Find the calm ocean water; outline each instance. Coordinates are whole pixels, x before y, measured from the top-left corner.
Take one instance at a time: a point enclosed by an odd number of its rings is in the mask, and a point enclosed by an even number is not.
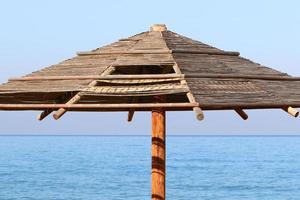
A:
[[[150,137],[97,137],[65,136],[21,137],[16,136],[12,137],[2,136],[0,140],[0,200],[55,200],[119,200],[124,199],[135,200],[150,199]],[[300,200],[300,137],[167,137],[167,199],[178,200],[190,199],[217,200]]]

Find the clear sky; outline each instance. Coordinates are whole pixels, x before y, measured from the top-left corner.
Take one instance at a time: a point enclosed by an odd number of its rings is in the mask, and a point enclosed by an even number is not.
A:
[[[150,24],[163,23],[167,25],[168,29],[222,49],[228,50],[239,51],[242,56],[262,64],[290,74],[294,76],[300,76],[300,11],[300,1],[294,0],[260,0],[242,1],[236,0],[218,1],[214,0],[208,1],[197,0],[191,1],[159,0],[143,1],[139,0],[118,1],[114,0],[106,1],[87,0],[83,1],[69,0],[53,0],[45,1],[31,0],[23,1],[11,0],[1,2],[0,11],[0,83],[4,82],[10,77],[20,76],[74,56],[76,51],[90,50],[117,40],[149,29]],[[0,112],[1,127],[0,134],[139,134],[144,135],[150,133],[150,113],[137,113],[132,123],[127,123],[127,113],[67,113],[57,122],[50,117],[41,122],[36,120],[37,112]],[[168,134],[293,134],[300,134],[299,119],[295,119],[280,110],[265,110],[261,111],[247,111],[250,118],[246,121],[241,120],[237,114],[231,111],[205,112],[206,119],[201,122],[197,121],[192,112],[171,112],[167,114]]]

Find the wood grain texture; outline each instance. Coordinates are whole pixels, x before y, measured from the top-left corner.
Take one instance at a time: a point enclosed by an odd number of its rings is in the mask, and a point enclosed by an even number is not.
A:
[[[151,171],[152,179],[152,200],[165,200],[165,194],[166,182],[165,184],[166,176],[166,127],[165,122],[166,124],[165,115],[165,110],[162,108],[154,108],[152,111],[152,173]],[[164,97],[161,96],[153,98],[155,102],[161,103],[165,101]]]
[[[238,52],[225,51],[167,30],[163,31],[151,31],[143,32],[133,36],[93,50],[51,66],[32,73],[20,78],[10,80],[4,84],[0,85],[0,104],[49,104],[57,102],[59,96],[69,93],[76,93],[81,94],[79,104],[129,103],[132,96],[140,97],[138,103],[151,103],[149,96],[164,94],[167,96],[167,103],[184,103],[189,102],[184,89],[172,89],[162,92],[156,89],[148,90],[159,84],[163,87],[164,82],[152,81],[157,78],[182,78],[181,82],[185,82],[190,93],[201,108],[209,110],[214,109],[277,108],[281,109],[285,106],[299,107],[300,103],[300,79],[264,66],[239,56]],[[123,66],[131,67],[142,66],[165,66],[168,65],[176,65],[180,71],[181,77],[177,77],[178,73],[166,75],[165,74],[113,75],[108,74],[104,77],[100,75],[107,69]],[[110,93],[104,92],[110,84],[112,90],[127,86],[128,96],[116,92]],[[91,88],[88,87],[89,83],[96,79],[100,83],[104,79],[115,81]],[[134,83],[129,81],[121,86],[116,86],[121,79],[137,79],[141,79]],[[142,83],[148,85],[145,90],[140,87]]]
[[[283,110],[289,114],[294,117],[298,117],[299,115],[299,111],[296,109],[290,106],[282,108]]]
[[[61,108],[73,110],[79,110],[84,111],[85,109],[94,110],[92,109],[101,111],[101,109],[118,109],[123,110],[136,109],[143,108],[148,110],[154,108],[166,108],[164,109],[171,108],[187,108],[191,109],[195,107],[200,105],[197,103],[133,103],[127,104],[123,103],[125,104],[0,104],[0,110],[42,110],[50,108],[53,109],[59,109]]]

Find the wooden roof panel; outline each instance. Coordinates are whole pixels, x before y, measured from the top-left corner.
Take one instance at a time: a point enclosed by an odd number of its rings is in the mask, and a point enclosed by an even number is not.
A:
[[[238,75],[269,76],[288,76],[287,74],[261,65],[248,60],[241,57],[236,56],[214,55],[210,55],[200,54],[196,55],[194,54],[190,54],[174,53],[173,56],[176,62],[184,74],[225,74]]]
[[[261,65],[239,56],[238,52],[228,52],[186,37],[170,31],[147,31],[93,50],[51,66],[25,76],[29,80],[12,80],[7,83],[0,85],[0,103],[54,103],[61,95],[81,93],[83,97],[79,102],[88,103],[114,102],[127,103],[133,100],[124,96],[124,91],[139,96],[143,96],[146,90],[147,95],[153,95],[159,93],[151,87],[144,89],[133,84],[127,85],[123,89],[122,98],[112,100],[107,93],[110,88],[98,86],[91,89],[89,85],[111,66],[130,66],[173,65],[180,68],[175,72],[185,74],[185,78],[188,88],[183,90],[176,88],[179,94],[168,95],[168,102],[186,102],[186,97],[181,95],[189,90],[203,109],[223,109],[239,107],[250,108],[263,108],[280,107],[287,105],[300,106],[300,79],[290,79],[289,75]],[[149,102],[151,98],[140,98],[140,102]],[[34,80],[29,77],[38,78]],[[115,84],[121,82],[117,80]],[[97,78],[88,78],[93,76]]]
[[[117,60],[113,63],[113,66],[120,66],[124,65],[128,66],[133,65],[158,65],[173,64],[174,62],[174,60],[171,54],[140,54],[134,55],[136,54],[126,54],[124,55],[119,55]]]
[[[178,49],[194,51],[197,50],[201,51],[214,52],[226,52],[222,50],[203,43],[199,41],[194,40],[178,34],[170,31],[165,31],[163,32],[162,33],[163,37],[169,49]]]
[[[300,81],[276,81],[260,80],[238,79],[207,79],[187,78],[186,80],[190,89],[195,97],[197,102],[205,109],[236,108],[234,107],[251,108],[261,108],[259,107],[272,108],[281,107],[284,105],[298,105],[295,107],[300,107]]]
[[[14,93],[35,92],[45,93],[52,92],[70,92],[79,91],[87,86],[92,80],[78,80],[77,81],[71,80],[41,80],[19,81],[9,81],[9,82],[2,85],[1,84],[0,90],[0,94],[10,93]]]
[[[108,52],[121,51],[125,51],[133,47],[137,42],[145,37],[148,33],[149,32],[143,32],[141,33],[140,33],[131,37],[124,39],[120,39],[120,40],[105,46],[92,50],[92,52]]]

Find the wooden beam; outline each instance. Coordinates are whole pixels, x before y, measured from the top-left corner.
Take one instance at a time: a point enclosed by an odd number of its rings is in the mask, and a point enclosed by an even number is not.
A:
[[[114,109],[116,110],[121,109],[121,110],[134,108],[135,109],[150,109],[158,107],[167,109],[170,108],[186,108],[191,109],[194,107],[196,107],[200,105],[197,103],[137,103],[133,104],[0,104],[0,110],[42,110],[50,108],[51,109],[58,109],[62,108],[74,110],[97,109],[95,110],[108,109]]]
[[[176,62],[173,66],[173,70],[174,70],[176,74],[181,75],[182,75],[181,71]]]
[[[262,102],[256,101],[258,102],[242,103],[236,103],[232,102],[228,103],[212,103],[208,102],[199,104],[202,110],[230,110],[234,109],[238,107],[244,109],[282,109],[282,108],[291,106],[292,107],[300,107],[300,102],[296,102],[292,103],[288,102],[282,102],[278,101],[270,102]]]
[[[52,108],[52,109],[56,110],[60,108],[64,108],[69,109],[73,111],[115,111],[127,111],[132,108],[141,111],[151,110],[151,108],[158,107],[162,107],[168,110],[191,110],[195,107],[201,107],[201,111],[202,110],[231,110],[236,108],[237,106],[243,109],[281,109],[289,106],[296,107],[300,107],[300,102],[292,104],[290,103],[286,104],[278,102],[279,103],[238,103],[240,104],[232,103],[214,103],[216,104],[201,103],[201,105],[198,103],[163,103],[158,104],[152,103],[127,104],[75,104],[71,105],[63,104],[0,104],[0,110],[44,110],[48,108]]]
[[[185,75],[185,78],[214,78],[219,79],[217,78],[224,79],[252,79],[261,80],[280,81],[300,81],[300,77],[282,76],[268,76],[260,75],[256,76],[252,75],[242,75],[218,74],[191,74],[189,75]]]
[[[57,103],[65,103],[72,95],[72,93],[65,93],[62,95],[53,102]],[[55,110],[53,109],[45,109],[42,113],[37,116],[37,118],[40,122],[41,121],[49,115]]]
[[[77,55],[80,56],[100,55],[107,55],[124,54],[168,54],[172,53],[172,51],[165,49],[167,50],[143,50],[125,51],[103,51],[97,52],[85,51],[77,52]]]
[[[80,101],[81,97],[78,92],[76,95],[69,100],[66,104],[69,105],[75,104]],[[65,108],[60,108],[53,116],[54,119],[58,120],[61,116],[67,112],[67,109]],[[97,85],[97,81],[92,81],[88,86],[88,87],[92,87]]]
[[[53,109],[47,109],[45,110],[40,114],[37,116],[37,118],[40,122],[41,121],[53,112]]]
[[[298,117],[299,115],[299,111],[296,109],[290,106],[282,108],[283,110],[289,114],[294,117]]]
[[[107,66],[107,68],[102,72],[101,76],[109,75],[115,71],[115,67],[114,67],[111,65]]]
[[[77,52],[77,55],[80,56],[102,55],[106,55],[125,54],[169,54],[173,53],[192,54],[198,54],[217,55],[222,55],[235,56],[239,56],[240,54],[239,52],[229,51],[207,51],[195,50],[177,49],[169,50],[165,49],[167,50],[143,50],[123,51],[97,51],[99,52],[85,51]]]
[[[128,116],[127,121],[130,122],[132,121],[135,111],[136,110],[132,108],[132,110],[131,108],[128,112]],[[131,103],[135,103],[138,102],[139,97],[134,97],[133,96],[132,101]]]
[[[200,121],[202,121],[204,119],[204,115],[202,109],[199,107],[193,107],[193,110],[196,116],[196,119]]]
[[[201,121],[202,120],[204,119],[204,115],[203,112],[199,106],[195,106],[197,107],[193,107],[193,112],[194,110],[197,119]],[[190,103],[196,103],[196,101],[192,93],[189,91],[188,93],[187,91],[187,95],[186,93],[188,99]],[[173,68],[176,74],[180,75],[181,73],[181,71],[176,62],[173,66]],[[185,81],[184,79],[180,81],[182,85],[187,85],[186,79]]]
[[[53,113],[53,118],[57,120],[64,114],[68,111],[67,110],[66,108],[60,108],[54,115]],[[72,98],[65,104],[70,105],[71,105],[76,103],[80,101],[81,97],[79,94],[77,94]]]
[[[237,114],[244,120],[247,120],[248,119],[248,115],[240,108],[236,108],[234,109]]]
[[[36,81],[63,80],[99,80],[122,79],[154,79],[175,78],[214,78],[219,79],[217,78],[224,79],[250,79],[259,80],[282,81],[300,81],[300,77],[280,76],[264,76],[242,75],[233,75],[211,74],[192,74],[188,75],[182,74],[145,74],[143,75],[106,75],[102,76],[97,75],[85,76],[40,76],[28,77],[14,78],[10,78],[9,81],[31,81],[38,80]]]
[[[130,122],[132,121],[135,111],[136,110],[132,109],[128,111],[128,117],[127,121]]]
[[[240,54],[239,52],[229,51],[210,51],[194,50],[178,49],[174,49],[173,48],[172,53],[176,53],[193,54],[199,54],[216,55],[222,55],[235,56],[239,56]]]
[[[204,119],[204,115],[202,109],[198,106],[200,105],[193,107],[193,111],[195,112],[196,118],[200,121],[202,121]],[[189,92],[186,94],[188,99],[189,99],[190,103],[196,103],[196,101],[194,97],[191,92]]]
[[[152,169],[151,174],[152,180],[151,178],[152,188],[152,200],[165,200],[166,177],[166,141],[165,143],[166,137],[166,127],[165,110],[162,108],[154,108],[152,111]],[[163,98],[162,97],[160,101],[159,99],[158,101],[163,102]]]
[[[184,78],[184,75],[170,74],[145,74],[143,75],[108,75],[80,76],[38,76],[30,77],[12,78],[8,80],[11,81],[31,81],[35,80],[40,81],[46,80],[44,81],[53,80],[102,80],[121,79],[156,79],[175,78]]]

